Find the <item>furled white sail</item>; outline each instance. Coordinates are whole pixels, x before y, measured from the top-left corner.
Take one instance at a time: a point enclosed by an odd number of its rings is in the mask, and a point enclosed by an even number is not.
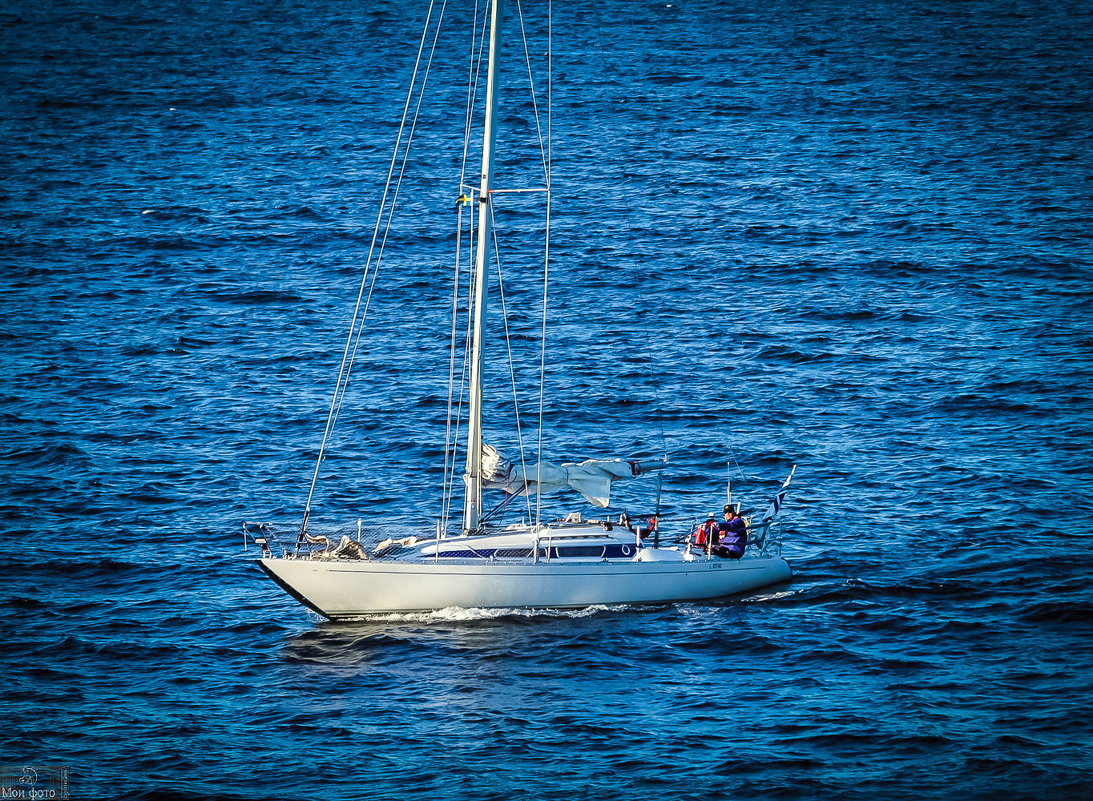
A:
[[[556,464],[546,461],[525,466],[512,464],[491,446],[483,444],[482,466],[484,487],[502,489],[511,495],[520,496],[547,493],[568,487],[576,490],[590,503],[599,508],[606,508],[610,502],[611,483],[616,479],[637,477],[650,469],[636,461],[619,459],[609,460],[587,460],[577,463]]]

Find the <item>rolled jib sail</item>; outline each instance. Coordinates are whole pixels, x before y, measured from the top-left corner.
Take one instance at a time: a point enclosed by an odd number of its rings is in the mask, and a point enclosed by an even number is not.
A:
[[[484,488],[501,489],[512,496],[522,496],[547,493],[566,488],[576,489],[593,507],[604,508],[610,504],[611,482],[617,479],[632,478],[660,468],[661,462],[645,465],[633,460],[588,460],[577,463],[561,463],[541,462],[524,466],[512,464],[490,445],[483,445],[482,475]]]

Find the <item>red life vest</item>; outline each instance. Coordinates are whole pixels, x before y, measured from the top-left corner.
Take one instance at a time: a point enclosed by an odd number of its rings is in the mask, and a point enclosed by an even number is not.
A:
[[[695,543],[700,546],[705,546],[717,528],[716,521],[708,521],[699,526],[696,530],[695,535]]]

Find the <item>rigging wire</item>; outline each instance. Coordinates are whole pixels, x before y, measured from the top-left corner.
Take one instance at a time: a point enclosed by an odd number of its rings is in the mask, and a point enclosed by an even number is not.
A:
[[[437,12],[437,1],[433,0],[429,6],[409,86],[372,236],[320,448],[307,499],[297,547],[303,541],[323,459],[341,411],[359,349],[406,170],[446,8],[446,0],[442,0]],[[458,403],[455,403],[455,337],[459,295],[460,260],[462,251],[463,213],[461,207],[457,222],[455,278],[453,297],[452,342],[449,367],[448,411],[445,448],[445,493],[442,522],[445,526],[449,515],[456,470],[456,452],[470,346],[469,321],[465,344]],[[484,58],[488,15],[483,15],[481,33],[472,39],[468,70],[468,93],[460,183],[462,198],[473,198],[474,190],[465,186],[475,102]],[[549,234],[549,149],[545,146],[522,10],[518,1],[520,23],[541,157],[547,178],[547,238]],[[545,361],[546,276],[544,272],[543,340],[540,358],[540,424],[539,439],[541,452]],[[522,460],[524,455],[507,318],[502,284],[502,308],[509,351],[510,370]],[[497,241],[496,234],[492,236],[499,281],[501,276]],[[468,221],[473,232],[476,223],[473,205]],[[473,292],[474,277],[471,273],[467,291]],[[433,34],[427,57],[425,51],[431,29]],[[467,247],[473,256],[474,247],[472,237]],[[481,9],[476,1],[474,12],[476,19]],[[547,140],[549,144],[549,110]],[[548,77],[550,72],[548,47]]]
[[[552,0],[548,3],[547,26],[547,131],[545,141],[529,48],[521,0],[517,0],[517,9],[537,138],[544,175],[545,188],[544,253],[541,336],[540,341],[539,396],[537,443],[536,485],[540,487],[543,458],[543,430],[545,399],[545,367],[550,251],[551,169],[552,47],[552,25],[553,15]],[[541,520],[542,496],[537,490],[533,523],[537,528]],[[517,427],[521,440],[521,459],[523,463],[522,433]],[[532,518],[529,499],[528,518]]]
[[[537,450],[540,455],[537,471],[537,483],[541,481],[541,459],[543,439],[545,393],[545,357],[546,353],[548,292],[550,265],[550,224],[552,201],[552,39],[553,9],[552,0],[548,0],[547,32],[547,126],[545,167],[546,200],[543,284],[540,359],[540,367],[538,437]],[[537,530],[541,522],[542,497],[540,492],[536,497],[536,506],[534,524]],[[538,114],[536,110],[537,122],[538,128]],[[542,149],[542,138],[539,145]]]
[[[470,319],[468,315],[464,346],[464,353],[460,379],[458,401],[453,404],[455,393],[455,372],[460,282],[460,260],[462,251],[463,207],[469,207],[468,262],[473,263],[475,216],[474,189],[466,185],[466,176],[474,108],[483,55],[486,18],[484,14],[482,27],[473,24],[468,58],[466,102],[464,116],[464,134],[458,185],[460,194],[457,204],[457,220],[456,251],[452,302],[447,406],[440,528],[446,531],[450,516],[458,458],[457,445],[462,416],[463,392],[466,385],[466,374],[469,361],[470,333]],[[468,275],[468,300],[473,290],[473,270]],[[472,23],[478,20],[479,6],[476,0],[472,15]]]
[[[481,32],[472,42],[468,81],[463,154],[460,177],[461,200],[473,199],[474,189],[466,185],[467,165],[475,102],[484,59],[488,15],[484,13]],[[531,95],[536,134],[547,185],[546,189],[512,190],[496,190],[496,195],[525,192],[544,192],[547,198],[545,261],[549,259],[549,112],[547,134],[544,141],[542,119],[535,84],[522,8],[517,0],[524,55]],[[515,365],[509,333],[507,308],[493,207],[490,203],[491,240],[498,278],[514,408],[521,466],[527,476],[526,459],[515,374]],[[455,443],[459,440],[447,434],[446,438],[445,479],[445,498],[442,523],[446,525],[450,510],[455,480]],[[543,335],[540,349],[539,386],[539,451],[541,455],[545,362],[546,294],[548,275],[544,268],[543,319]],[[453,409],[456,342],[454,317],[458,309],[453,304],[453,318],[449,373],[448,431],[450,432]],[[464,363],[460,386],[460,404],[456,411],[456,432],[461,422],[462,392],[469,362],[470,320],[468,316],[468,330],[465,338]],[[473,294],[475,277],[471,273],[468,285],[468,299]],[[472,237],[468,245],[472,259],[474,247]],[[471,231],[475,230],[473,207],[471,213]],[[539,504],[538,499],[534,521],[539,520]],[[531,517],[530,497],[527,502],[527,515]],[[507,500],[496,511],[502,511],[507,504]],[[452,473],[448,473],[449,453]],[[548,79],[550,74],[548,42]],[[480,12],[476,2],[475,16]]]
[[[499,294],[501,302],[503,323],[513,397],[515,421],[522,473],[525,478],[525,487],[527,472],[525,451],[523,445],[523,434],[520,418],[515,372],[504,287],[503,274],[496,234],[496,227],[493,216],[493,203],[489,207],[491,226],[492,241],[498,278]],[[526,496],[527,500],[527,511],[530,519],[531,514],[530,501],[530,496]],[[541,453],[538,457],[538,463],[542,465]]]
[[[481,25],[472,36],[468,78],[467,101],[465,111],[465,126],[460,175],[460,193],[472,188],[466,186],[465,181],[471,136],[471,129],[479,82],[486,51],[489,15],[484,12],[488,9],[483,7]],[[480,9],[476,0],[473,13],[473,19],[477,19]],[[477,42],[477,59],[475,52]],[[472,32],[477,29],[472,26]]]
[[[397,195],[397,188],[391,200],[387,226],[380,244],[380,250],[373,269],[373,261],[393,178],[415,89],[436,2],[432,0],[429,6],[401,118],[395,146],[381,198],[380,208],[372,236],[346,342],[328,415],[305,505],[304,514],[296,544],[297,551],[305,540],[312,502],[326,448],[343,401],[352,364],[373,290]],[[421,101],[419,97],[410,135],[406,141],[399,178],[400,185],[408,156],[409,146]],[[442,0],[432,47],[427,64],[430,66],[446,3]],[[426,66],[426,75],[422,82],[423,92],[428,70]],[[366,286],[369,293],[365,301]],[[362,316],[362,301],[365,305]]]
[[[454,381],[459,288],[457,272],[453,288],[453,302],[450,352],[448,403],[447,407],[444,482],[442,486],[442,527],[446,529],[453,501],[458,459],[457,445],[462,418],[462,410],[470,359],[472,320],[468,313],[464,335],[463,359],[459,387],[459,396],[453,416]],[[459,182],[460,200],[471,207],[469,215],[468,263],[474,263],[475,210],[479,204],[474,203],[475,189],[467,185],[466,176],[475,103],[485,55],[489,15],[485,12],[489,6],[481,8],[476,0],[473,11],[472,23],[483,11],[481,25],[473,25],[469,53],[464,135]],[[469,310],[474,291],[474,270],[468,271],[467,306]],[[460,205],[458,237],[462,232],[462,205]]]
[[[533,113],[544,173],[549,180],[549,173],[546,148],[544,146],[543,135],[538,107],[538,103],[526,31],[525,30],[523,13],[521,3],[517,0],[517,7],[525,60],[528,77]],[[548,9],[548,27],[552,17]],[[550,73],[548,60],[548,78]],[[548,43],[548,58],[549,60],[549,41]],[[548,93],[550,87],[548,81]]]
[[[364,313],[361,317],[353,350],[346,373],[345,384],[347,386],[360,341],[371,300],[373,296],[376,281],[390,231],[398,198],[408,162],[410,150],[420,113],[441,27],[446,6],[446,0],[442,4],[434,32],[433,39],[421,84],[409,132],[403,152],[403,157],[393,196],[389,206],[387,219],[376,265],[372,272],[372,279],[365,305]],[[345,392],[343,388],[342,398],[338,405],[338,410],[335,414],[335,423],[340,411]]]
[[[463,356],[459,384],[459,394],[455,406],[456,411],[453,416],[454,377],[458,322],[459,287],[457,275],[453,288],[452,324],[450,338],[448,404],[446,424],[445,465],[444,483],[442,487],[442,513],[441,520],[442,528],[446,530],[454,495],[457,458],[457,445],[459,440],[464,396],[470,360],[471,338],[471,320],[468,314],[463,341]],[[469,217],[469,234],[467,240],[468,261],[473,263],[474,236],[474,211],[473,202]],[[468,298],[473,294],[474,270],[467,273],[468,287]],[[461,238],[462,232],[461,227],[457,238]]]
[[[445,436],[441,524],[441,528],[446,530],[450,510],[451,496],[449,482],[449,469],[454,477],[455,458],[456,455],[452,446],[453,434],[458,437],[459,418],[457,414],[453,433],[453,420],[452,413],[454,390],[456,332],[458,327],[458,312],[463,225],[463,205],[461,201],[457,205],[457,232],[456,236],[452,301],[447,401],[447,412]],[[460,388],[460,409],[462,405],[462,390],[463,384],[461,379]]]

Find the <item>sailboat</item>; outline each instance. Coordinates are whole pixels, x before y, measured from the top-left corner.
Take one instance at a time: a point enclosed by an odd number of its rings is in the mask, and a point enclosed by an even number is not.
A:
[[[772,532],[793,473],[785,480],[764,515],[750,517],[744,554],[727,554],[709,541],[702,545],[692,541],[689,528],[685,537],[662,536],[660,515],[655,513],[636,523],[627,516],[572,513],[548,522],[536,516],[504,526],[482,511],[485,494],[499,490],[505,498],[538,496],[553,490],[574,490],[596,509],[607,509],[613,481],[662,473],[664,465],[628,459],[605,459],[555,464],[536,458],[530,463],[511,464],[483,439],[483,354],[487,332],[487,290],[491,248],[491,201],[500,190],[493,185],[497,132],[503,0],[490,0],[484,121],[481,136],[481,180],[477,187],[461,186],[460,200],[477,218],[473,276],[468,294],[469,334],[469,373],[462,516],[449,526],[444,514],[437,521],[435,535],[389,538],[370,549],[344,535],[337,544],[308,530],[312,499],[323,456],[322,447],[296,541],[277,554],[262,531],[252,538],[263,548],[258,566],[294,599],[328,619],[343,619],[376,614],[431,611],[453,608],[579,608],[599,605],[646,604],[709,599],[750,591],[790,579],[791,571]],[[324,448],[345,391],[341,378],[328,417]],[[354,334],[352,325],[341,367],[346,382]]]

